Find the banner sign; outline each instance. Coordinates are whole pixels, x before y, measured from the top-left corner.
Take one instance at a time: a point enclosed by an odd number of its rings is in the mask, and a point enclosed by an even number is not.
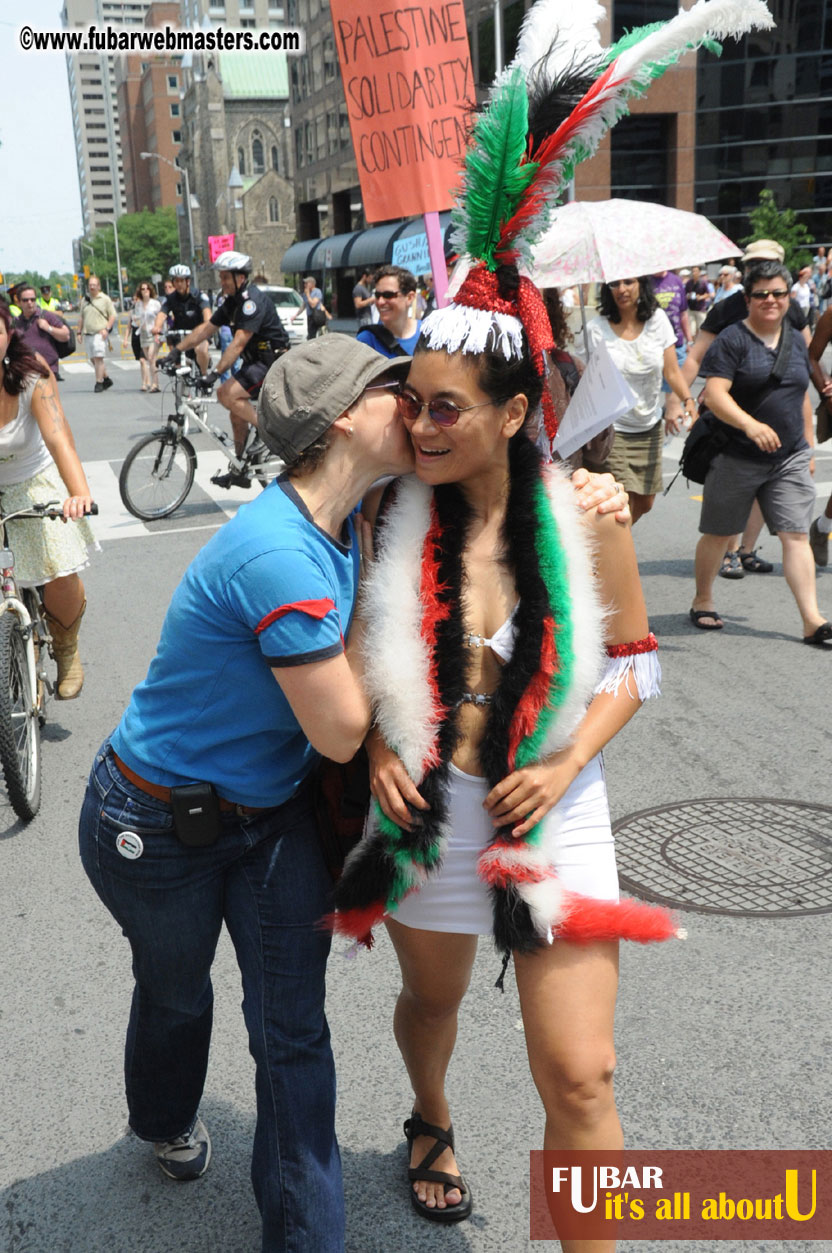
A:
[[[416,0],[403,8],[387,0],[367,0],[358,8],[353,0],[331,0],[335,37],[367,223],[449,209],[466,148],[468,114],[474,104],[475,96],[463,0]]]
[[[217,236],[208,236],[209,256],[209,260],[211,265],[221,253],[225,251],[233,250],[235,238],[234,234]]]
[[[423,233],[395,241],[393,245],[392,256],[392,263],[407,269],[416,275],[430,273],[432,268],[429,252],[427,235]]]

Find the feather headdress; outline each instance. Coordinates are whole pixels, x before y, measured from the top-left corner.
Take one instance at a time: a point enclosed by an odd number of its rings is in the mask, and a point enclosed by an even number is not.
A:
[[[542,300],[521,285],[514,300],[495,277],[500,266],[530,265],[533,246],[545,230],[577,164],[593,155],[608,129],[629,111],[629,101],[644,94],[651,83],[686,52],[704,45],[719,52],[718,40],[774,25],[764,0],[702,0],[670,21],[633,30],[608,50],[601,49],[596,28],[605,11],[593,0],[578,4],[571,0],[538,0],[523,20],[516,59],[496,79],[484,109],[475,120],[454,215],[453,245],[470,267],[450,306],[429,316],[422,331],[432,348],[480,352],[487,346],[508,356],[516,355],[519,330],[504,323],[487,334],[488,310],[517,318],[527,334],[532,356],[539,374],[546,376],[546,352],[554,346]],[[547,387],[543,390],[543,407],[547,436],[553,440],[557,425]]]

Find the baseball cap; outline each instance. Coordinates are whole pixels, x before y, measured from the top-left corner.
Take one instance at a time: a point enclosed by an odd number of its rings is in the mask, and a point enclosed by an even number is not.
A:
[[[783,264],[785,256],[785,251],[782,245],[772,239],[760,239],[752,242],[748,247],[742,257],[742,262],[746,263],[756,260],[772,260]]]
[[[343,334],[329,333],[289,349],[271,366],[263,382],[258,407],[258,429],[265,443],[283,460],[290,463],[322,434],[359,398],[366,387],[382,375],[392,372],[405,379],[411,363],[411,357],[386,358],[371,347]]]

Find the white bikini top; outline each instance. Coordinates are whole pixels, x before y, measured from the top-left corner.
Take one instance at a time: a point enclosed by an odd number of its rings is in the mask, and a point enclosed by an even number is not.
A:
[[[515,606],[508,620],[502,624],[492,637],[488,638],[468,633],[463,637],[466,645],[473,648],[488,647],[504,662],[508,662],[512,658],[516,637],[516,629],[515,618],[519,603]]]
[[[463,636],[464,645],[474,648],[488,647],[505,663],[511,660],[515,643],[517,630],[515,620],[519,601],[508,620],[502,624],[492,637],[485,637],[469,633]],[[492,698],[491,694],[464,692],[460,703],[483,705],[491,704]]]

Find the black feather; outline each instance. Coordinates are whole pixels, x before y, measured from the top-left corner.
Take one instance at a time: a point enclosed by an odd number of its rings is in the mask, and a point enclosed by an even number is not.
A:
[[[602,71],[601,59],[597,57],[580,60],[573,60],[563,73],[553,80],[546,74],[544,67],[552,48],[558,42],[555,38],[550,48],[532,68],[528,75],[528,133],[530,137],[532,157],[539,146],[548,136],[552,135],[571,114]]]

